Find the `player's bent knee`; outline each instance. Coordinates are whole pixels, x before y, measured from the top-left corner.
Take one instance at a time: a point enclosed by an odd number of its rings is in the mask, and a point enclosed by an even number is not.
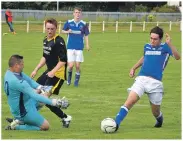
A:
[[[74,66],[74,62],[68,62],[68,67],[73,67]]]
[[[127,99],[125,103],[124,102],[125,107],[128,107],[126,108],[131,109],[133,106],[140,98],[137,93],[136,93],[132,91],[129,93],[129,94]]]
[[[74,65],[73,64],[68,66],[69,70],[72,70]]]
[[[45,131],[48,130],[49,130],[49,122],[46,120],[45,119],[43,123],[40,128],[40,129]]]

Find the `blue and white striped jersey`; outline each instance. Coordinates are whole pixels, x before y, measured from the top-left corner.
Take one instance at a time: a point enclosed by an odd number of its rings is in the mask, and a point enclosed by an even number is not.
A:
[[[83,50],[84,46],[84,36],[88,36],[89,34],[89,30],[87,25],[85,21],[81,20],[80,21],[76,23],[73,18],[72,20],[68,20],[64,25],[63,30],[67,31],[67,30],[71,29],[72,31],[73,32],[68,34],[67,43],[67,49]]]
[[[145,44],[144,49],[144,61],[142,65],[141,69],[138,75],[141,76],[149,76],[161,81],[162,80],[163,72],[168,62],[170,54],[172,56],[173,56],[172,52],[170,48],[167,43],[161,43],[160,46],[156,47],[152,47],[151,44]]]

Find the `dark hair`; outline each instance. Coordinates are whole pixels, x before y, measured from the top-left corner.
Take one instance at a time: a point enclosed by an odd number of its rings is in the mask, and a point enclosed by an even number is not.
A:
[[[153,33],[158,34],[160,39],[164,38],[163,37],[163,33],[164,35],[163,30],[163,29],[157,26],[153,28],[152,28],[150,32],[150,34]]]
[[[13,67],[16,63],[19,64],[23,58],[24,57],[16,54],[14,55],[12,55],[9,60],[9,67]]]
[[[54,18],[50,18],[46,20],[45,23],[45,27],[47,23],[49,23],[55,25],[56,29],[58,24],[57,22]]]
[[[82,9],[78,7],[76,7],[75,6],[74,11],[77,10],[81,12],[82,12]]]

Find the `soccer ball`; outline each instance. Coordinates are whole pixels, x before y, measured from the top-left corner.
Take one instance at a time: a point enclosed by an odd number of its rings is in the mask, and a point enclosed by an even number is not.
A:
[[[101,121],[101,130],[105,133],[111,133],[115,132],[116,128],[116,126],[117,126],[115,121],[113,120],[115,119],[109,118],[105,118],[105,119]]]

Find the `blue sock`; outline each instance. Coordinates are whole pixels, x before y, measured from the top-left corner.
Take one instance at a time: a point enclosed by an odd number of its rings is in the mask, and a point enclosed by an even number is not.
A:
[[[78,86],[79,81],[80,77],[80,73],[78,72],[76,72],[75,76],[75,80],[74,85],[77,86]]]
[[[40,127],[30,125],[24,124],[26,125],[19,125],[15,127],[15,130],[40,130]]]
[[[68,73],[68,81],[71,81],[72,75],[72,70],[69,70]]]
[[[115,119],[116,122],[118,126],[119,126],[122,121],[126,116],[128,114],[128,110],[125,106],[121,106],[121,108]]]

